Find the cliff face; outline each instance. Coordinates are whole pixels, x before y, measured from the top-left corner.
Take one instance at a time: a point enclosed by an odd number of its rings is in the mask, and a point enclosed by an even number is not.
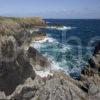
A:
[[[43,66],[47,63],[46,62],[47,59],[40,54],[37,50],[33,48],[34,49],[29,49],[30,52],[28,52],[24,49],[24,45],[31,41],[31,34],[29,30],[32,26],[29,26],[33,24],[36,25],[43,25],[44,23],[42,19],[41,18],[21,19],[4,18],[0,18],[0,99],[11,99],[11,97],[18,86],[25,83],[25,81],[29,78],[33,81],[36,75],[32,65],[31,65],[30,61],[30,57],[33,57],[33,61],[36,62],[41,62],[36,64]],[[26,22],[24,23],[25,27],[21,26],[20,22],[19,24],[19,19],[22,22]],[[36,56],[41,60],[36,59],[35,61]],[[21,90],[19,88],[17,92]],[[27,27],[26,29],[26,25],[27,24],[28,29]],[[30,20],[32,20],[31,24],[30,21]],[[28,82],[27,85],[29,84]]]
[[[24,52],[23,49],[19,49],[21,48],[17,46],[17,43],[14,37],[12,36],[4,36],[2,37],[1,35],[0,42],[0,91],[6,92],[5,93],[6,95],[10,95],[12,92],[13,94],[13,92],[17,86],[25,81],[25,79],[28,79],[26,78],[31,77],[33,80],[35,77],[35,73]]]

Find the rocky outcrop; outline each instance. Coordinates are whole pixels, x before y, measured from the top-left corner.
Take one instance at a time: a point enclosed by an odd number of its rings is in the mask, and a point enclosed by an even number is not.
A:
[[[30,31],[24,29],[22,30],[14,30],[15,35],[14,33],[13,36],[14,36],[16,40],[18,45],[21,46],[25,44],[26,43],[31,42],[31,35]]]
[[[90,60],[89,58],[89,65],[88,63],[87,67],[85,67],[82,71],[81,80],[83,84],[82,87],[82,89],[86,91],[88,95],[90,100],[99,100],[100,98],[100,43],[98,43],[98,44],[95,48],[93,56],[92,56]]]
[[[0,42],[0,91],[3,91],[6,95],[10,95],[12,92],[13,94],[13,92],[18,85],[23,83],[28,77],[31,77],[33,80],[35,77],[35,73],[28,59],[25,58],[27,58],[25,54],[23,49],[18,48],[17,43],[14,37],[12,36],[4,36],[2,37],[1,35]]]
[[[48,65],[47,59],[40,54],[37,50],[31,47],[30,47],[28,51],[28,55],[27,57],[27,53],[17,45],[16,39],[12,36],[3,36],[0,40],[1,40],[0,45],[0,53],[2,56],[0,60],[0,99],[11,100],[50,100],[83,100],[85,99],[87,95],[84,92],[84,91],[79,88],[76,81],[75,81],[69,77],[68,77],[62,72],[52,72],[54,73],[53,76],[50,76],[42,78],[38,76],[36,76],[32,66],[30,63],[30,59],[27,58],[29,57],[33,57],[35,62],[39,61],[38,64],[42,64],[42,66]],[[7,60],[2,59],[2,57],[6,57]],[[38,57],[36,60],[34,59],[37,57]],[[10,58],[15,58],[13,59]],[[36,56],[37,55],[39,56]]]
[[[92,57],[89,59],[88,64],[82,71],[82,74],[90,76],[94,76],[92,75],[97,74],[97,76],[100,72],[100,44],[99,42],[97,46],[96,46]]]
[[[17,47],[17,44],[15,39],[11,36],[8,37],[2,37],[5,38],[3,42],[1,42],[0,47],[1,48],[3,48],[0,52],[2,55],[3,51],[7,58],[14,56],[15,53],[13,52],[17,52],[16,53],[17,56],[11,61],[1,60],[0,63],[0,72],[1,70],[0,79],[0,99],[15,100],[99,100],[100,98],[100,82],[99,71],[97,66],[98,64],[91,58],[94,61],[92,65],[89,60],[89,65],[82,71],[81,80],[75,80],[65,74],[64,72],[60,71],[56,72],[52,72],[53,74],[53,76],[49,75],[46,77],[41,78],[40,76],[34,74],[36,73],[33,70],[34,67],[30,64],[30,60],[32,58],[34,62],[43,66],[50,64],[45,57],[42,56],[37,50],[32,47],[31,46],[28,50],[28,56],[27,54],[24,50]],[[14,47],[15,46],[18,50],[15,51]],[[94,55],[96,56],[100,54],[98,53]],[[12,54],[10,56],[5,54]],[[95,68],[96,70],[98,72],[95,72]],[[29,56],[30,59],[28,59]],[[98,58],[97,61],[99,61]],[[35,58],[38,57],[37,59]]]
[[[11,26],[11,30],[8,30],[9,29],[9,25],[7,23],[6,27],[7,29],[6,31],[5,29],[5,25],[4,27],[0,27],[0,75],[0,100],[100,100],[100,43],[97,45],[94,51],[93,56],[89,59],[89,63],[88,64],[82,71],[80,80],[75,80],[65,74],[64,72],[60,71],[52,72],[52,76],[51,74],[46,77],[41,77],[37,75],[36,75],[34,70],[42,70],[48,66],[49,68],[50,64],[50,63],[47,58],[46,58],[39,53],[35,48],[31,47],[28,48],[28,51],[23,49],[23,45],[27,43],[31,39],[30,37],[32,36],[29,31],[21,29],[19,29],[19,27],[15,25],[15,27]],[[27,25],[24,27],[29,27],[30,29],[31,21],[32,21],[38,25],[39,25],[38,19],[34,22],[33,19],[24,19],[23,18],[22,25]],[[39,36],[43,36],[45,35],[40,33],[38,35],[34,35],[37,37]],[[16,30],[16,27],[18,27],[19,30]],[[5,19],[6,18],[2,19],[5,20]],[[23,23],[24,20],[25,23]],[[15,20],[17,19],[12,19]]]
[[[31,63],[34,63],[32,64],[36,70],[44,70],[42,69],[46,68],[50,66],[50,63],[47,58],[46,58],[38,52],[35,48],[31,47],[30,48],[29,46],[28,53]]]
[[[66,75],[66,79],[62,77],[65,77],[65,75],[59,72],[60,77],[59,78],[58,73],[55,72],[55,75],[52,77],[47,78],[49,79],[41,79],[38,75],[33,82],[32,79],[31,81],[29,78],[28,83],[29,81],[30,80],[30,86],[29,85],[27,86],[23,85],[25,86],[21,89],[21,91],[15,95],[13,95],[11,99],[14,100],[86,100],[86,96],[87,97],[85,93],[73,83],[69,80],[71,78],[67,78],[67,77]]]
[[[42,40],[44,40],[46,38],[46,34],[41,32],[33,32],[32,39],[33,40],[37,41]]]

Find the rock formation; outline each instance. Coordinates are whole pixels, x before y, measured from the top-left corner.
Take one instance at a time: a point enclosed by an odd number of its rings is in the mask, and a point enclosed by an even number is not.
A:
[[[3,57],[7,57],[7,59],[9,59],[16,55],[12,61],[12,59],[7,61],[1,59],[0,64],[0,73],[1,71],[0,78],[0,99],[9,100],[84,100],[87,95],[85,92],[78,87],[78,82],[77,82],[64,74],[63,72],[54,72],[54,74],[55,75],[42,78],[36,75],[28,58],[28,56],[35,58],[37,53],[39,58],[37,60],[39,59],[43,64],[44,66],[45,62],[47,65],[46,59],[38,53],[35,49],[30,47],[29,50],[28,49],[30,55],[27,55],[24,50],[17,46],[16,39],[12,36],[5,36],[0,40],[3,41],[0,45],[1,50],[0,52],[2,56]],[[17,49],[16,51],[14,48],[15,46]],[[4,51],[4,55],[3,53]],[[5,48],[7,49],[4,49]]]
[[[34,79],[35,77],[35,73],[33,69],[28,60],[27,58],[26,60],[26,55],[25,55],[23,50],[18,48],[17,45],[15,38],[12,36],[4,36],[2,37],[1,35],[0,42],[0,91],[4,91],[6,95],[10,95],[15,89],[18,85],[24,82],[26,78],[31,77]]]
[[[50,66],[50,63],[47,58],[46,58],[38,52],[35,48],[31,47],[30,48],[29,46],[28,53],[31,63],[34,63],[32,64],[35,69],[37,70],[41,70]]]
[[[15,56],[13,60],[8,60],[8,63],[6,60],[0,59],[0,99],[9,100],[99,100],[100,98],[100,87],[99,66],[99,61],[98,57],[100,56],[98,47],[95,48],[95,52],[96,52],[93,56],[89,62],[88,66],[83,69],[81,76],[81,80],[75,80],[65,74],[61,71],[55,72],[53,72],[53,76],[50,76],[42,78],[39,76],[35,75],[35,73],[33,70],[34,67],[30,64],[30,59],[28,59],[33,57],[34,61],[34,62],[38,62],[34,59],[36,58],[36,54],[38,54],[39,63],[39,65],[41,61],[42,66],[50,63],[47,63],[47,59],[42,56],[37,50],[31,47],[28,50],[28,56],[27,54],[24,50],[17,46],[16,39],[12,36],[4,36],[4,37],[0,39],[3,42],[0,42],[0,54],[8,59],[13,58],[11,57]],[[93,57],[96,57],[94,61]],[[14,49],[17,48],[17,50]],[[98,51],[96,51],[97,48]],[[16,53],[16,57],[15,55]]]
[[[95,48],[93,56],[89,59],[89,65],[88,63],[87,67],[85,67],[82,71],[81,80],[83,84],[82,89],[86,91],[88,94],[90,100],[99,100],[100,98],[100,43],[98,43],[98,44]]]
[[[46,34],[41,32],[34,32],[32,36],[33,40],[37,41],[42,40],[46,38]]]
[[[30,86],[25,86],[25,83],[24,86],[21,90],[19,94],[18,92],[15,96],[12,96],[12,100],[85,100],[86,96],[86,95],[82,90],[69,80],[71,78],[68,78],[65,74],[66,78],[65,80],[64,76],[65,75],[59,72],[59,76],[58,77],[58,73],[55,72],[54,76],[50,78],[50,77],[47,79],[41,79],[38,75],[33,82],[32,79],[31,81],[29,78],[28,82],[30,81]]]

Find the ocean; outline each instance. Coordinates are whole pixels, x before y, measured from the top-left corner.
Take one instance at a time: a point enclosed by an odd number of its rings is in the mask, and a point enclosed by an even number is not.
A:
[[[52,61],[52,68],[56,69],[60,69],[65,71],[68,74],[74,78],[76,78],[80,76],[80,73],[83,68],[87,65],[88,61],[88,60],[91,56],[93,52],[93,50],[97,41],[100,40],[100,20],[92,19],[44,19],[49,26],[50,27],[45,28],[41,28],[39,31],[46,33],[47,37],[46,39],[39,41],[37,41],[33,43],[35,48],[45,56]],[[58,27],[54,27],[55,24],[59,26]]]

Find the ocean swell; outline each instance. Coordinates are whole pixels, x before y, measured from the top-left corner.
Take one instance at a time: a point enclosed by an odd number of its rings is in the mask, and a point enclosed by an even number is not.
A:
[[[63,53],[71,49],[70,46],[66,46],[60,43],[55,39],[52,39],[54,38],[47,36],[49,37],[47,37],[43,40],[37,41],[33,41],[31,45],[32,46],[37,49],[37,50],[43,54],[43,56],[45,56],[49,60],[51,64],[48,69],[46,69],[43,71],[36,71],[37,74],[44,77],[44,76],[48,76],[46,75],[50,74],[51,71],[57,70],[65,70],[65,72],[68,74],[68,66],[67,69],[66,66],[68,65],[65,66],[66,63],[66,60],[64,64],[61,60],[61,62],[57,61],[58,56],[57,54],[56,56],[57,52]],[[66,68],[66,71],[64,68],[65,67]],[[61,47],[58,46],[61,45]],[[64,67],[61,67],[63,66],[64,66]],[[43,74],[44,73],[46,74]]]

